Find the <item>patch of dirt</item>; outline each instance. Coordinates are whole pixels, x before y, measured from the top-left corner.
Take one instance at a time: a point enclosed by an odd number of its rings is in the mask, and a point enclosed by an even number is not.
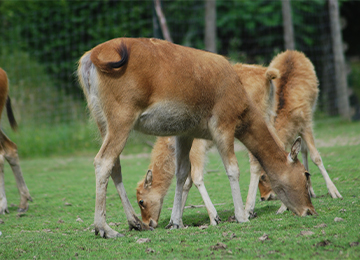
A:
[[[323,223],[321,224],[320,224],[316,226],[313,227],[315,228],[324,228],[328,226],[324,223]]]
[[[227,245],[223,244],[225,243],[219,242],[215,245],[214,246],[210,246],[210,249],[213,250],[223,250],[227,248]]]
[[[144,251],[149,254],[150,253],[155,253],[155,250],[151,248],[148,248]]]
[[[335,217],[334,221],[336,222],[340,222],[344,221],[344,219],[337,217]]]
[[[259,240],[262,241],[269,240],[269,236],[266,234],[262,235],[264,236],[259,237]]]
[[[352,242],[351,244],[350,242],[350,247],[358,246],[359,244],[359,242]]]
[[[152,241],[148,238],[141,238],[137,240],[136,243],[140,244],[145,243],[151,242]]]
[[[322,241],[318,243],[314,244],[314,246],[319,247],[324,247],[331,244],[329,240],[325,240],[323,241]]]
[[[302,236],[309,236],[314,235],[314,232],[310,231],[301,231],[300,234]]]

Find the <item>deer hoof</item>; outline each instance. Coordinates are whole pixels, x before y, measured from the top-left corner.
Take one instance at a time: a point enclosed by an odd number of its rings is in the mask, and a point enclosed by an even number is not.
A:
[[[100,237],[107,239],[107,238],[111,238],[124,237],[124,235],[111,229],[112,228],[107,228],[109,229],[104,230],[106,229],[95,229],[95,235],[100,235]]]
[[[255,212],[249,212],[249,219],[252,219],[257,217],[257,213]]]
[[[214,220],[214,221],[216,224],[215,225],[219,224],[221,221],[220,217],[217,215]]]
[[[178,229],[182,228],[182,226],[178,224],[172,222],[174,221],[170,220],[169,224],[165,227],[165,229],[169,229],[173,230],[174,229]]]
[[[143,231],[147,230],[151,230],[155,229],[147,225],[141,221],[135,216],[133,217],[135,217],[135,221],[130,221],[128,222],[130,231],[132,230]]]
[[[0,208],[0,215],[5,215],[5,213],[10,213],[8,209],[9,208]]]

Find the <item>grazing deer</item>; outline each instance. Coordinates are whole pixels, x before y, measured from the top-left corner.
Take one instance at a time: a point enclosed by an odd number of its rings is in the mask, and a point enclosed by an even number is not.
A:
[[[177,182],[173,209],[169,225],[173,228],[182,227],[182,213],[181,208],[183,186],[190,170],[189,152],[194,138],[209,139],[213,140],[220,154],[230,182],[235,211],[235,217],[238,222],[248,221],[244,210],[239,187],[239,170],[234,150],[234,137],[240,140],[257,159],[268,174],[273,190],[289,209],[299,215],[316,214],[307,190],[307,181],[308,175],[304,167],[297,158],[297,154],[300,150],[300,140],[289,156],[275,141],[263,118],[249,99],[238,76],[228,61],[223,57],[212,53],[181,46],[161,40],[140,38],[117,38],[101,44],[84,54],[79,61],[78,74],[89,108],[97,124],[102,137],[103,143],[94,161],[96,179],[95,226],[95,233],[108,238],[122,236],[117,232],[112,230],[106,222],[106,193],[109,177],[111,176],[122,201],[130,228],[141,230],[149,228],[137,218],[124,189],[119,158],[131,130],[135,129],[151,135],[164,136],[175,136],[176,162],[176,172]]]
[[[324,178],[329,193],[332,198],[343,198],[331,180],[324,166],[320,155],[316,148],[312,128],[312,120],[318,96],[318,81],[313,64],[303,53],[295,51],[286,51],[277,55],[270,64],[268,68],[275,68],[280,71],[281,77],[273,80],[277,90],[275,102],[276,115],[272,120],[274,127],[279,138],[287,148],[295,136],[299,135],[304,139],[301,148],[301,152],[305,168],[309,171],[307,155],[309,150],[310,158],[319,169]],[[259,186],[262,201],[275,197],[270,184],[266,175],[262,171]],[[312,187],[310,187],[311,196],[316,197]]]
[[[272,98],[270,83],[265,89],[266,82],[261,82],[263,70],[258,66],[245,72],[246,65],[236,64],[234,68],[242,79],[243,84],[251,99],[260,110],[270,124],[275,127],[282,145],[289,147],[296,135],[300,134],[305,140],[301,148],[303,161],[308,171],[307,152],[307,146],[310,151],[312,160],[319,168],[324,177],[330,195],[334,198],[342,198],[326,172],[319,154],[315,147],[312,131],[312,117],[318,94],[318,81],[312,64],[304,54],[296,51],[285,51],[272,60],[267,73],[273,72],[266,77],[272,79],[277,88],[276,98],[274,102]],[[173,139],[159,138],[154,147],[150,166],[145,179],[138,184],[137,195],[144,223],[156,226],[160,213],[162,201],[169,187],[174,171],[174,144]],[[183,201],[183,208],[187,194],[193,182],[199,190],[203,198],[212,225],[216,225],[220,219],[206,191],[203,181],[203,173],[204,157],[210,142],[203,140],[194,140],[190,156],[192,165],[191,178],[188,178],[184,186]],[[246,213],[250,215],[254,211],[256,190],[258,185],[262,201],[274,199],[276,195],[272,190],[269,178],[253,157],[249,153],[251,166],[251,183],[246,206]],[[157,185],[150,185],[160,178],[156,176],[167,176],[168,181]],[[287,113],[278,110],[280,102],[286,105]],[[283,76],[282,79],[274,73],[274,69],[279,70]],[[278,210],[279,214],[287,208],[283,206]],[[312,197],[315,196],[313,189],[309,186]],[[159,164],[164,155],[168,159]],[[255,75],[257,81],[251,81]],[[142,204],[150,205],[145,208]],[[153,167],[155,164],[162,167]],[[259,75],[253,74],[257,71]],[[281,97],[285,100],[280,101]]]
[[[20,167],[16,144],[14,143],[0,130],[0,214],[9,213],[7,205],[7,201],[5,192],[4,173],[4,162],[6,158],[11,167],[16,179],[18,189],[21,197],[18,212],[26,212],[29,206],[28,204],[28,200],[32,201],[29,191],[27,187],[23,178],[22,172]],[[5,106],[6,106],[7,114],[12,129],[16,131],[17,125],[13,113],[11,105],[10,97],[8,95],[9,88],[8,87],[8,79],[5,71],[0,68],[0,117]]]
[[[143,222],[153,227],[157,226],[158,221],[161,210],[164,197],[170,186],[175,170],[175,141],[174,137],[159,137],[152,151],[151,162],[149,169],[144,179],[138,183],[137,192],[137,199],[141,212]],[[239,76],[248,95],[263,116],[265,121],[270,125],[270,121],[273,117],[275,89],[272,84],[271,80],[279,77],[279,72],[275,69],[268,69],[262,66],[241,64],[237,64],[232,67]],[[205,187],[203,179],[203,171],[205,160],[207,150],[213,145],[213,141],[198,139],[194,139],[190,153],[191,169],[191,176],[189,176],[183,188],[182,209],[184,208],[188,192],[189,192],[193,182],[198,189],[202,197],[209,215],[211,225],[216,225],[220,220],[216,210],[210,199]],[[256,160],[251,160],[252,164]]]

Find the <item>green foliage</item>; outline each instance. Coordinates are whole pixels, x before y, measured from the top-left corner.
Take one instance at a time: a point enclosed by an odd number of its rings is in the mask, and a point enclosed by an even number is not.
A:
[[[3,44],[28,51],[32,57],[41,62],[52,77],[56,87],[70,93],[80,95],[79,89],[74,86],[74,77],[73,73],[78,59],[83,53],[98,44],[112,38],[121,37],[151,37],[153,33],[152,17],[153,13],[152,1],[116,1],[112,0],[98,1],[78,1],[63,0],[59,1],[0,1],[0,21],[1,25],[0,34]],[[217,20],[218,52],[238,59],[245,58],[247,62],[267,62],[273,57],[273,49],[283,49],[281,1],[259,0],[261,1],[217,1]],[[204,48],[204,1],[163,1],[163,7],[173,39],[177,43],[202,49]],[[293,8],[293,17],[296,34],[301,36],[296,38],[301,43],[301,47],[317,44],[313,39],[317,32],[315,24],[306,23],[307,16],[314,17],[319,10],[324,5],[325,0],[312,1],[309,5],[299,1],[292,2]],[[242,54],[246,51],[246,57]]]
[[[360,61],[358,60],[356,61],[351,61],[350,64],[351,68],[351,72],[349,76],[349,85],[353,90],[358,100],[360,100]]]
[[[3,27],[0,35],[12,43],[16,40],[16,45],[30,52],[32,56],[43,64],[56,82],[57,87],[69,93],[80,93],[79,89],[74,87],[74,77],[73,73],[76,67],[76,62],[83,53],[100,43],[113,38],[127,36],[137,36],[148,37],[152,36],[151,15],[148,11],[151,2],[145,1],[71,1],[64,0],[60,1],[11,1],[2,2],[0,6],[0,14],[3,18]]]
[[[168,230],[164,229],[170,218],[175,187],[174,182],[165,198],[158,228],[151,232],[129,231],[126,218],[118,195],[111,182],[108,187],[107,198],[107,221],[114,224],[113,228],[126,237],[105,240],[95,236],[93,232],[93,222],[95,198],[95,180],[92,156],[71,156],[60,158],[41,158],[21,161],[24,176],[33,199],[28,212],[17,216],[16,205],[20,201],[15,181],[11,176],[9,165],[5,167],[6,181],[5,185],[10,214],[0,216],[4,223],[0,225],[0,259],[74,259],[78,258],[107,259],[206,259],[210,258],[241,259],[263,258],[268,259],[358,259],[360,255],[359,235],[360,195],[359,163],[360,145],[355,143],[344,145],[338,142],[340,138],[355,136],[354,130],[359,128],[359,123],[346,123],[336,118],[323,118],[316,123],[315,133],[323,141],[336,141],[332,147],[319,147],[321,155],[329,174],[344,198],[343,200],[329,198],[324,180],[316,166],[310,162],[311,180],[318,198],[312,200],[319,215],[299,218],[289,212],[279,215],[274,214],[280,206],[280,201],[257,202],[255,209],[259,217],[242,224],[228,222],[228,218],[234,214],[233,204],[228,179],[224,171],[222,163],[217,153],[210,153],[207,167],[209,171],[204,177],[206,187],[212,200],[220,215],[222,223],[215,227],[205,227],[210,222],[205,208],[185,209],[183,220],[190,227],[180,230]],[[136,204],[135,188],[138,181],[145,176],[150,157],[122,159],[123,182],[136,213],[140,213]],[[241,172],[240,183],[243,199],[245,201],[249,180],[249,166],[247,152],[238,152],[237,156]],[[193,186],[188,197],[187,205],[199,205],[203,203],[199,192]],[[140,238],[150,238],[150,242],[139,244],[135,242]],[[264,234],[268,235],[269,240],[259,241]],[[215,247],[219,242],[225,245],[225,249]],[[344,219],[340,222],[334,222],[335,217]]]

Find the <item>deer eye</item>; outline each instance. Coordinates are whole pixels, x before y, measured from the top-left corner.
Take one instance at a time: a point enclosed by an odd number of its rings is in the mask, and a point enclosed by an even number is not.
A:
[[[141,206],[144,206],[144,201],[142,200],[140,200],[139,203]]]

